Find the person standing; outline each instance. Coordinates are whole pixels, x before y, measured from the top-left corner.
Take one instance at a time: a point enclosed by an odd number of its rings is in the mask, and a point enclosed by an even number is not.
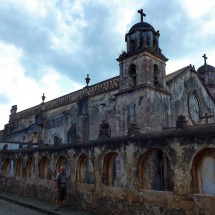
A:
[[[69,177],[66,176],[65,168],[62,165],[60,168],[59,174],[58,172],[55,179],[57,192],[57,197],[55,206],[55,210],[58,210],[58,207],[63,207],[61,206],[65,205],[66,192],[67,185],[67,181]]]

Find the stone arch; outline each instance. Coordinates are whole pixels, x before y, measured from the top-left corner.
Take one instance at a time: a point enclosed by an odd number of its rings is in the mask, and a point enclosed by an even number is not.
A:
[[[165,190],[172,191],[174,187],[173,180],[173,172],[170,164],[169,159],[166,153],[159,149],[151,149],[143,154],[140,159],[139,166],[139,174],[140,188],[145,189],[158,190],[163,191]]]
[[[126,186],[126,181],[124,165],[121,155],[115,152],[111,152],[107,154],[106,154],[104,158],[103,165],[103,171],[102,180],[103,184],[108,185],[106,186],[122,187]]]
[[[39,162],[39,177],[43,179],[45,179],[47,177],[48,167],[48,162],[49,164],[47,156],[42,156]]]
[[[215,149],[208,148],[201,150],[195,157],[193,163],[192,174],[193,172],[192,179],[193,183],[193,188],[195,193],[208,194],[215,194]]]
[[[135,64],[131,64],[129,67],[128,73],[129,75],[129,87],[135,87],[137,83],[136,84],[137,80],[136,67],[136,65]]]
[[[16,169],[16,173],[18,177],[22,177],[22,160],[20,156],[17,161]]]
[[[10,158],[6,158],[3,163],[2,168],[2,172],[3,170],[4,175],[8,175],[13,176],[14,174],[14,161]]]
[[[189,116],[191,120],[192,124],[199,124],[201,121],[200,116],[202,116],[202,110],[201,106],[200,99],[198,92],[195,90],[191,90],[188,95],[187,101],[188,105],[188,110]],[[207,124],[206,121],[205,123]]]
[[[77,165],[77,172],[76,176],[77,182],[90,184],[94,184],[95,182],[94,170],[94,166],[91,159],[85,154],[81,154],[78,160]]]
[[[60,155],[57,160],[56,165],[56,173],[60,171],[60,167],[63,166],[65,168],[65,172],[68,174],[70,174],[70,167],[69,162],[66,156],[64,155]]]

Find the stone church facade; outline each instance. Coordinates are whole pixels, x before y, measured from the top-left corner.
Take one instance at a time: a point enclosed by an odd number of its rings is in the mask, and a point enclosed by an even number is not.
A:
[[[90,76],[86,77],[86,84],[84,88],[51,101],[45,102],[45,96],[43,95],[41,104],[19,112],[16,105],[12,106],[9,122],[1,132],[0,169],[0,190],[6,190],[48,201],[54,200],[54,178],[60,166],[65,166],[67,174],[71,174],[71,178],[68,182],[68,205],[101,214],[188,214],[214,214],[215,208],[215,126],[214,122],[215,114],[215,68],[206,62],[207,56],[203,56],[205,60],[204,64],[196,71],[193,65],[189,65],[167,75],[165,67],[168,60],[160,49],[159,39],[160,33],[149,24],[143,21],[144,13],[139,9],[141,21],[131,27],[125,38],[127,49],[117,59],[119,66],[119,76],[110,79],[94,85],[90,85]]]

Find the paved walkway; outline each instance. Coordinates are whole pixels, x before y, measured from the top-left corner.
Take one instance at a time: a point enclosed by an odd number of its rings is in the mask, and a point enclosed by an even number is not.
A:
[[[25,207],[8,201],[1,199],[0,200],[0,215],[44,215],[44,213],[39,212],[35,210],[28,208]]]
[[[32,209],[47,215],[93,215],[93,213],[90,213],[82,211],[78,211],[74,209],[65,208],[61,208],[57,211],[54,211],[54,205],[50,203],[41,201],[26,197],[18,195],[19,194],[0,192],[0,199],[1,199],[12,202],[25,207],[28,208]]]

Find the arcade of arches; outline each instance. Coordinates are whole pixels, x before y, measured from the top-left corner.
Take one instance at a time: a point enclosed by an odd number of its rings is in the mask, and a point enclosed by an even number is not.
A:
[[[44,150],[24,148],[14,151],[6,150],[1,152],[1,174],[2,178],[8,178],[4,181],[0,181],[4,186],[8,190],[14,191],[38,198],[50,201],[54,192],[53,185],[55,176],[61,166],[65,167],[67,174],[72,176],[68,182],[68,204],[73,207],[84,208],[91,211],[95,210],[98,214],[102,214],[101,210],[108,211],[108,204],[103,204],[109,200],[107,199],[129,205],[126,209],[133,208],[133,201],[135,201],[136,210],[146,210],[148,204],[152,205],[154,211],[168,203],[166,210],[176,214],[177,210],[184,212],[178,214],[188,214],[194,211],[200,211],[204,204],[201,205],[201,198],[214,198],[215,192],[215,149],[214,145],[215,139],[209,140],[203,136],[201,144],[194,141],[193,137],[187,137],[183,136],[183,140],[176,138],[171,138],[167,137],[162,139],[158,138],[148,139],[141,135],[136,141],[129,137],[123,138],[116,141],[114,138],[109,138],[113,141],[107,143],[102,140],[98,140],[93,143],[94,147],[87,145],[68,145],[67,151],[62,147],[52,147],[50,151],[48,147]],[[190,196],[190,193],[194,193],[194,197],[187,202],[181,196]],[[120,214],[122,209],[118,208],[116,214]],[[175,201],[175,194],[179,200]],[[25,184],[19,183],[24,180]]]

